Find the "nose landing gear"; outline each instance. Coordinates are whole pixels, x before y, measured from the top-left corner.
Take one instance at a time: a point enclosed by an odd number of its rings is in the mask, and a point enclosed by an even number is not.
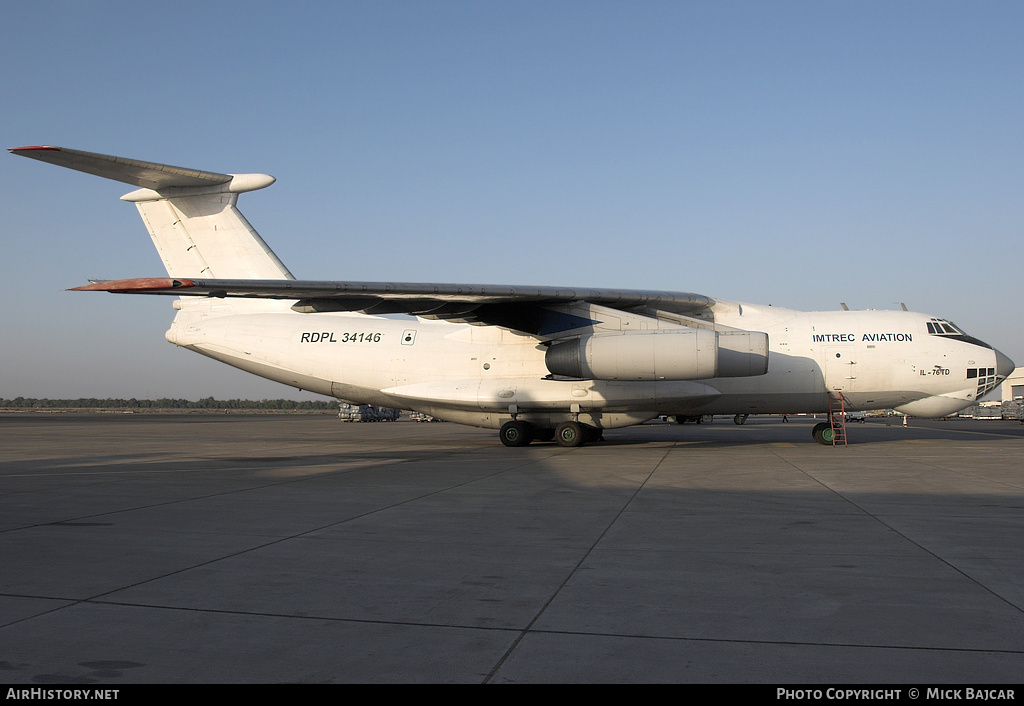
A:
[[[812,430],[813,438],[820,444],[830,446],[834,445],[835,441],[835,433],[832,424],[827,422],[823,422],[815,425]]]

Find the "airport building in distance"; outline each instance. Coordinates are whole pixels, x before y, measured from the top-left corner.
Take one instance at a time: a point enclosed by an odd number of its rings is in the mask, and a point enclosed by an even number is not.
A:
[[[1001,398],[1003,402],[1024,398],[1024,367],[1018,367],[1001,383]]]

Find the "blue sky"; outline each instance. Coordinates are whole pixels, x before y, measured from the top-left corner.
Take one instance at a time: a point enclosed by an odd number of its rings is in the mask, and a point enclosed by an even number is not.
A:
[[[679,290],[798,309],[908,308],[946,317],[1024,365],[1020,263],[1024,175],[1024,2],[471,2],[203,3],[55,2],[6,2],[0,50],[0,130],[7,146],[50,144],[222,172],[267,172],[279,179],[271,189],[241,196],[240,209],[299,278],[540,284]],[[176,348],[162,338],[172,316],[169,299],[64,292],[87,279],[161,275],[163,269],[134,207],[117,199],[132,187],[4,154],[0,174],[0,328],[0,397],[310,397]]]

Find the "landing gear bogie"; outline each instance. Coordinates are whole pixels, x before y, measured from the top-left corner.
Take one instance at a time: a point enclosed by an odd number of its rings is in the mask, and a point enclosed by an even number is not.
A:
[[[554,440],[555,434],[555,428],[535,428],[534,433],[534,441],[549,442]]]
[[[567,421],[558,425],[555,430],[555,440],[558,445],[565,447],[575,447],[582,446],[586,441],[586,432],[583,425],[574,421]]]
[[[573,421],[564,422],[555,428],[545,427],[537,427],[532,423],[519,420],[510,420],[502,425],[499,431],[499,437],[504,446],[515,447],[524,447],[535,441],[547,442],[553,440],[562,447],[575,447],[590,443],[598,442],[603,440],[603,429],[593,426]]]
[[[527,446],[535,439],[535,430],[533,425],[528,422],[517,420],[511,420],[503,425],[499,432],[499,437],[505,446],[516,447]]]
[[[599,442],[603,440],[603,429],[589,425],[573,421],[562,422],[555,430],[554,437],[555,442],[564,447],[577,447],[589,443]]]

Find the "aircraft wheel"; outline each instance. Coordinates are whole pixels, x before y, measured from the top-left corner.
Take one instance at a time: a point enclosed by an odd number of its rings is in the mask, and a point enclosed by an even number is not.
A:
[[[734,423],[737,425],[744,425],[749,415],[747,414],[737,414],[734,418]]]
[[[829,446],[833,445],[834,437],[834,431],[829,423],[822,422],[815,425],[812,430],[813,438],[820,444]]]
[[[527,446],[533,441],[534,437],[533,425],[527,422],[512,420],[504,424],[499,431],[499,436],[502,442],[505,446],[514,447]]]
[[[576,422],[570,421],[559,424],[555,431],[555,440],[558,445],[565,447],[575,447],[582,446],[586,440],[585,432],[582,425]]]
[[[588,425],[582,425],[583,427],[585,443],[598,442],[603,441],[603,429]]]

